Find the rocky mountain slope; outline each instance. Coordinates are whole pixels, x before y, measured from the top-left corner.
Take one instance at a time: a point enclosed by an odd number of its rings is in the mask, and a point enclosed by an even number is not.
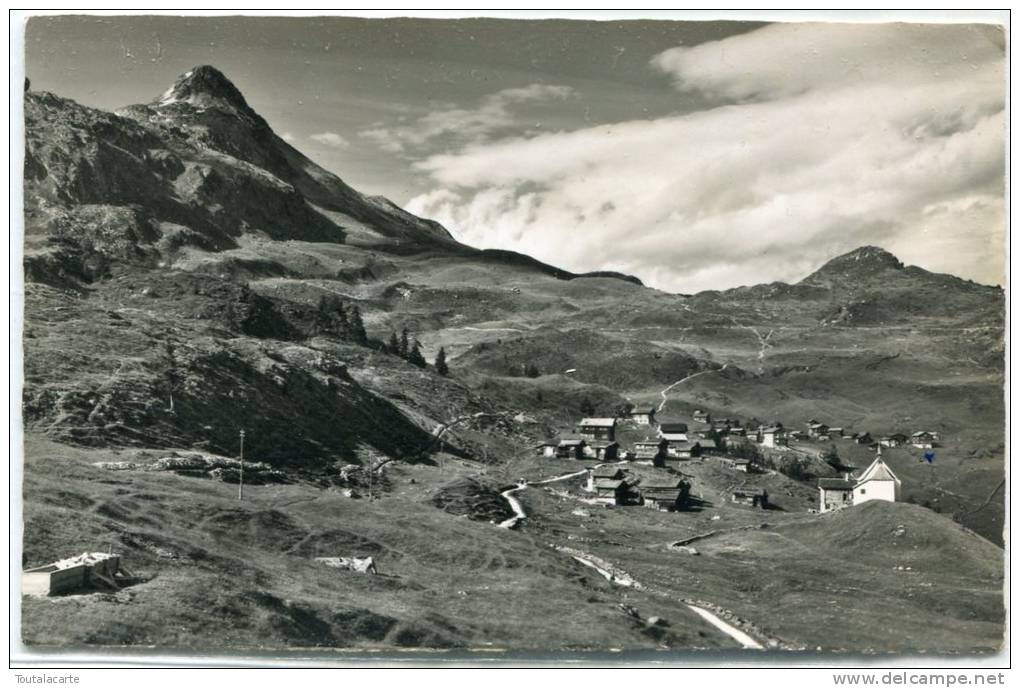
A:
[[[682,296],[645,288],[636,278],[609,273],[573,274],[522,255],[463,247],[441,226],[353,189],[279,138],[226,77],[212,67],[196,67],[151,102],[107,114],[47,93],[26,92],[24,414],[27,437],[25,550],[30,563],[43,563],[82,548],[116,547],[156,577],[130,594],[126,631],[67,636],[62,609],[108,627],[114,613],[102,600],[31,603],[25,637],[33,642],[190,644],[221,636],[193,610],[213,606],[226,622],[253,635],[226,640],[236,648],[255,638],[295,646],[529,647],[528,638],[549,637],[562,648],[671,648],[730,646],[675,600],[693,595],[687,579],[662,578],[674,601],[641,592],[639,607],[669,615],[669,632],[619,610],[623,592],[551,551],[549,545],[584,542],[611,559],[632,557],[657,578],[676,555],[627,543],[636,526],[649,547],[678,530],[716,529],[715,514],[740,528],[761,520],[725,503],[733,472],[705,470],[703,514],[616,513],[605,519],[613,535],[593,539],[573,495],[530,491],[539,512],[521,534],[493,529],[500,488],[536,472],[576,470],[576,465],[535,462],[532,442],[568,430],[586,408],[606,414],[625,404],[655,405],[665,417],[705,407],[717,415],[780,420],[795,428],[810,418],[876,434],[936,429],[945,437],[934,472],[905,448],[888,455],[910,499],[933,507],[909,512],[955,529],[950,517],[1000,542],[1003,519],[1003,291],[911,267],[873,246],[837,258],[797,284],[773,284]],[[157,470],[160,458],[198,454],[214,462],[237,455],[241,428],[248,459],[265,463],[274,477],[238,506],[229,470]],[[397,578],[337,583],[309,565],[308,556],[376,552]],[[785,511],[771,515],[795,531],[814,500],[812,487],[775,473],[767,486],[788,496]],[[997,611],[990,606],[973,626],[968,647],[992,648]],[[182,633],[156,638],[145,624],[155,598]],[[536,588],[556,595],[561,624],[541,625],[542,599],[519,605]],[[983,590],[995,587],[1001,549],[979,547]],[[733,592],[722,571],[706,567],[702,589],[723,600]],[[429,364],[416,364],[388,343],[405,328]],[[243,587],[226,581],[238,561],[254,562]],[[794,647],[807,642],[794,617],[782,633]],[[187,581],[197,569],[212,592],[198,599]],[[895,507],[871,517],[891,529],[902,516]],[[449,376],[430,365],[441,346],[449,356]],[[867,449],[839,446],[848,461],[868,461]],[[825,647],[860,649],[859,636],[848,636]],[[830,591],[818,589],[801,601],[813,605]],[[110,462],[133,466],[111,474]],[[231,523],[249,535],[238,542]]]

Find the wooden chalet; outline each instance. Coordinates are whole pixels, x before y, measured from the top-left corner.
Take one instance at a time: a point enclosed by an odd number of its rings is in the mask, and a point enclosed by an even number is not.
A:
[[[636,459],[641,460],[651,460],[661,453],[665,455],[668,445],[668,441],[662,438],[651,439],[646,437],[644,440],[634,443],[632,448]]]
[[[587,441],[582,438],[562,438],[557,445],[556,454],[557,458],[585,459],[585,450],[587,446]]]
[[[595,496],[595,500],[600,503],[608,504],[621,505],[628,503],[630,496],[630,485],[626,479],[613,479],[602,478],[594,480],[593,489]]]
[[[597,480],[624,480],[626,475],[622,469],[616,466],[600,466],[588,470],[587,480],[585,489],[589,492],[595,492]]]
[[[656,408],[652,407],[644,407],[639,409],[633,409],[624,416],[622,419],[634,425],[643,426],[647,426],[655,423]]]
[[[582,418],[578,428],[578,434],[588,439],[607,441],[611,442],[615,440],[615,434],[617,422],[615,418],[598,417]]]
[[[687,480],[678,480],[658,481],[650,483],[642,482],[638,488],[640,493],[642,504],[647,507],[665,511],[673,511],[684,507],[689,499],[691,485]]]
[[[893,433],[893,434],[881,437],[879,440],[879,444],[884,447],[892,448],[901,446],[907,442],[907,435],[900,433]]]

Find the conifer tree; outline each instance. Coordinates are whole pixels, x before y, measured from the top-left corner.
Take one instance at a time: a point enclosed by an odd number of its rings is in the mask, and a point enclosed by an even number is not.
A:
[[[595,408],[589,397],[585,396],[581,401],[579,410],[583,415],[588,416],[592,416],[595,412]]]
[[[398,353],[403,359],[408,359],[410,349],[409,348],[409,335],[407,327],[403,328],[399,342]]]
[[[419,341],[415,340],[412,345],[408,353],[407,361],[418,367],[423,368],[427,366],[427,362],[421,352],[420,348],[421,346]]]
[[[449,369],[446,360],[445,348],[442,346],[436,356],[434,364],[436,370],[440,375],[445,376],[449,374]]]
[[[333,309],[335,305],[332,301],[332,297],[328,295],[323,295],[319,298],[314,316],[314,332],[317,334],[335,333],[333,325]]]
[[[355,340],[359,343],[363,345],[367,343],[368,339],[365,329],[360,309],[357,305],[353,305],[351,309],[349,321],[351,330]]]

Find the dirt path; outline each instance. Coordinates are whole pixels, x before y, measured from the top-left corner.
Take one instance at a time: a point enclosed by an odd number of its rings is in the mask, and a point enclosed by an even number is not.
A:
[[[974,509],[963,514],[964,515],[971,515],[980,512],[990,504],[993,497],[1004,487],[1005,479],[1003,479],[991,492],[981,505]],[[944,492],[949,492],[940,489],[942,488],[935,488]]]
[[[724,370],[728,367],[728,363],[717,369],[703,370],[676,381],[669,385],[660,392],[660,396],[662,397],[662,401],[656,409],[656,413],[661,413],[668,402],[668,393],[674,388],[692,379],[705,374],[715,372],[719,372]]]
[[[512,494],[526,488],[526,483],[502,492],[501,495],[509,504],[515,515],[498,524],[498,527],[507,529],[515,527],[520,521],[526,518],[526,515],[521,504]]]
[[[703,608],[688,604],[688,608],[740,644],[744,649],[764,649],[763,645],[750,636],[724,621],[711,612]]]
[[[509,412],[499,412],[495,413],[483,412],[478,412],[461,416],[445,423],[438,423],[432,432],[432,438],[427,449],[437,446],[442,446],[442,438],[450,429],[457,425],[474,420],[510,418],[517,414]]]
[[[759,342],[760,348],[757,356],[759,363],[759,374],[764,373],[764,362],[767,350],[771,347],[770,340],[774,333],[774,329],[770,329],[767,334],[763,335],[758,329],[752,326],[741,323],[734,317],[730,316],[729,318],[737,327],[751,331],[755,335]]]
[[[526,332],[527,330],[518,328],[502,327],[493,327],[489,328],[470,326],[460,326],[462,327],[448,328],[447,331],[464,330],[470,331],[491,332],[498,332],[502,331],[509,332]]]
[[[516,515],[498,524],[498,527],[507,529],[515,527],[519,522],[527,517],[527,515],[519,501],[512,494],[533,485],[543,485],[585,475],[588,469],[565,474],[551,478],[535,481],[528,481],[524,482],[517,487],[503,491],[501,495],[508,503]],[[597,464],[595,468],[600,467],[607,464]]]
[[[578,562],[596,571],[611,583],[640,590],[646,588],[627,573],[612,564],[587,553],[563,547],[557,547],[558,550],[568,553]],[[762,650],[765,646],[750,635],[721,619],[713,612],[703,607],[685,601],[684,604],[691,610],[714,627],[728,636],[744,648]],[[657,594],[666,594],[655,591],[651,591]]]

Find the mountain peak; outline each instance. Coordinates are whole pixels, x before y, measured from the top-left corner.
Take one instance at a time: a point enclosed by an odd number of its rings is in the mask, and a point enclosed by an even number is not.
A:
[[[867,277],[893,270],[898,271],[903,269],[904,265],[895,255],[877,246],[866,245],[832,259],[802,281],[802,283],[816,283],[849,278],[860,278]]]
[[[891,253],[880,247],[869,245],[865,245],[831,260],[829,264],[840,262],[845,263],[860,263],[864,265],[878,265],[897,269],[903,267],[902,262]]]
[[[170,88],[162,94],[155,104],[160,107],[181,103],[187,103],[197,107],[226,106],[237,111],[254,114],[243,95],[237,88],[224,74],[214,67],[207,65],[200,65],[180,76]]]

